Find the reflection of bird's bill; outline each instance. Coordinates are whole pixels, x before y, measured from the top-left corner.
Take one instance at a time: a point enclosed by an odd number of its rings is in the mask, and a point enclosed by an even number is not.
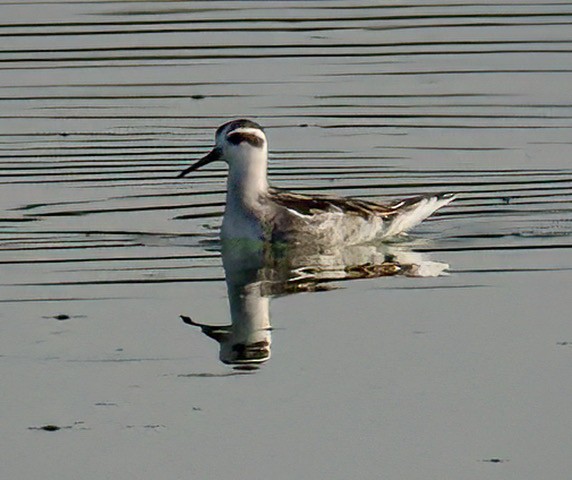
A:
[[[219,148],[215,148],[204,157],[178,174],[177,178],[181,178],[194,171],[199,169],[205,165],[221,159],[223,154]]]

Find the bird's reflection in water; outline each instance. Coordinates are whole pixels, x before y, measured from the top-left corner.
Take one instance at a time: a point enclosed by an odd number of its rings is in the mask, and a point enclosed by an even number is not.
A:
[[[271,357],[271,328],[269,312],[269,297],[294,293],[327,290],[334,288],[330,282],[346,280],[389,276],[432,277],[442,275],[447,268],[447,264],[428,260],[423,254],[414,251],[405,243],[375,245],[364,245],[322,249],[314,245],[300,245],[290,246],[263,244],[246,240],[225,240],[222,245],[222,256],[227,286],[231,321],[228,325],[217,326],[202,324],[186,316],[180,316],[186,324],[202,328],[202,332],[219,343],[220,349],[219,357],[222,362],[243,370],[253,370]]]

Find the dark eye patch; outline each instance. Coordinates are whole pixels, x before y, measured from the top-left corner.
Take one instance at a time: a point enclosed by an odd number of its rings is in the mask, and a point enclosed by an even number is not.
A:
[[[227,136],[227,140],[234,145],[238,145],[242,143],[242,142],[246,142],[252,146],[259,148],[263,146],[264,140],[255,134],[243,132],[234,132]]]

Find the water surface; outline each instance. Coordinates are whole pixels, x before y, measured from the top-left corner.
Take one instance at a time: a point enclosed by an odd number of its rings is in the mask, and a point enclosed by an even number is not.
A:
[[[572,362],[569,290],[572,264],[572,90],[572,6],[566,2],[420,2],[389,5],[361,1],[261,2],[2,2],[0,33],[0,225],[2,400],[2,464],[8,478],[267,478],[269,471],[274,478],[567,478],[570,467],[569,373]],[[459,191],[459,200],[416,230],[408,255],[448,266],[449,276],[374,275],[349,281],[307,282],[289,289],[268,286],[253,293],[269,306],[271,354],[255,371],[221,363],[220,345],[180,318],[216,327],[230,325],[227,284],[217,237],[224,204],[225,169],[215,165],[182,182],[175,174],[210,149],[216,126],[234,117],[253,117],[266,128],[271,150],[270,177],[274,185],[311,193],[328,192],[368,199],[392,199],[425,192]],[[40,430],[48,424],[62,428],[53,432]],[[271,277],[277,270],[257,272]]]

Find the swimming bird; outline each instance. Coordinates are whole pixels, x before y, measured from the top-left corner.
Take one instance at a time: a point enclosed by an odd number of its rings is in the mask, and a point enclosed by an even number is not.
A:
[[[403,234],[423,221],[438,209],[450,203],[456,196],[450,193],[421,195],[387,204],[366,201],[354,198],[325,195],[306,195],[270,187],[267,179],[268,143],[263,128],[252,120],[238,119],[222,124],[216,131],[214,148],[204,157],[180,173],[178,179],[212,162],[221,160],[227,163],[229,168],[227,183],[226,205],[221,232],[221,239],[243,239],[293,243],[315,242],[320,245],[349,245],[387,239]]]

